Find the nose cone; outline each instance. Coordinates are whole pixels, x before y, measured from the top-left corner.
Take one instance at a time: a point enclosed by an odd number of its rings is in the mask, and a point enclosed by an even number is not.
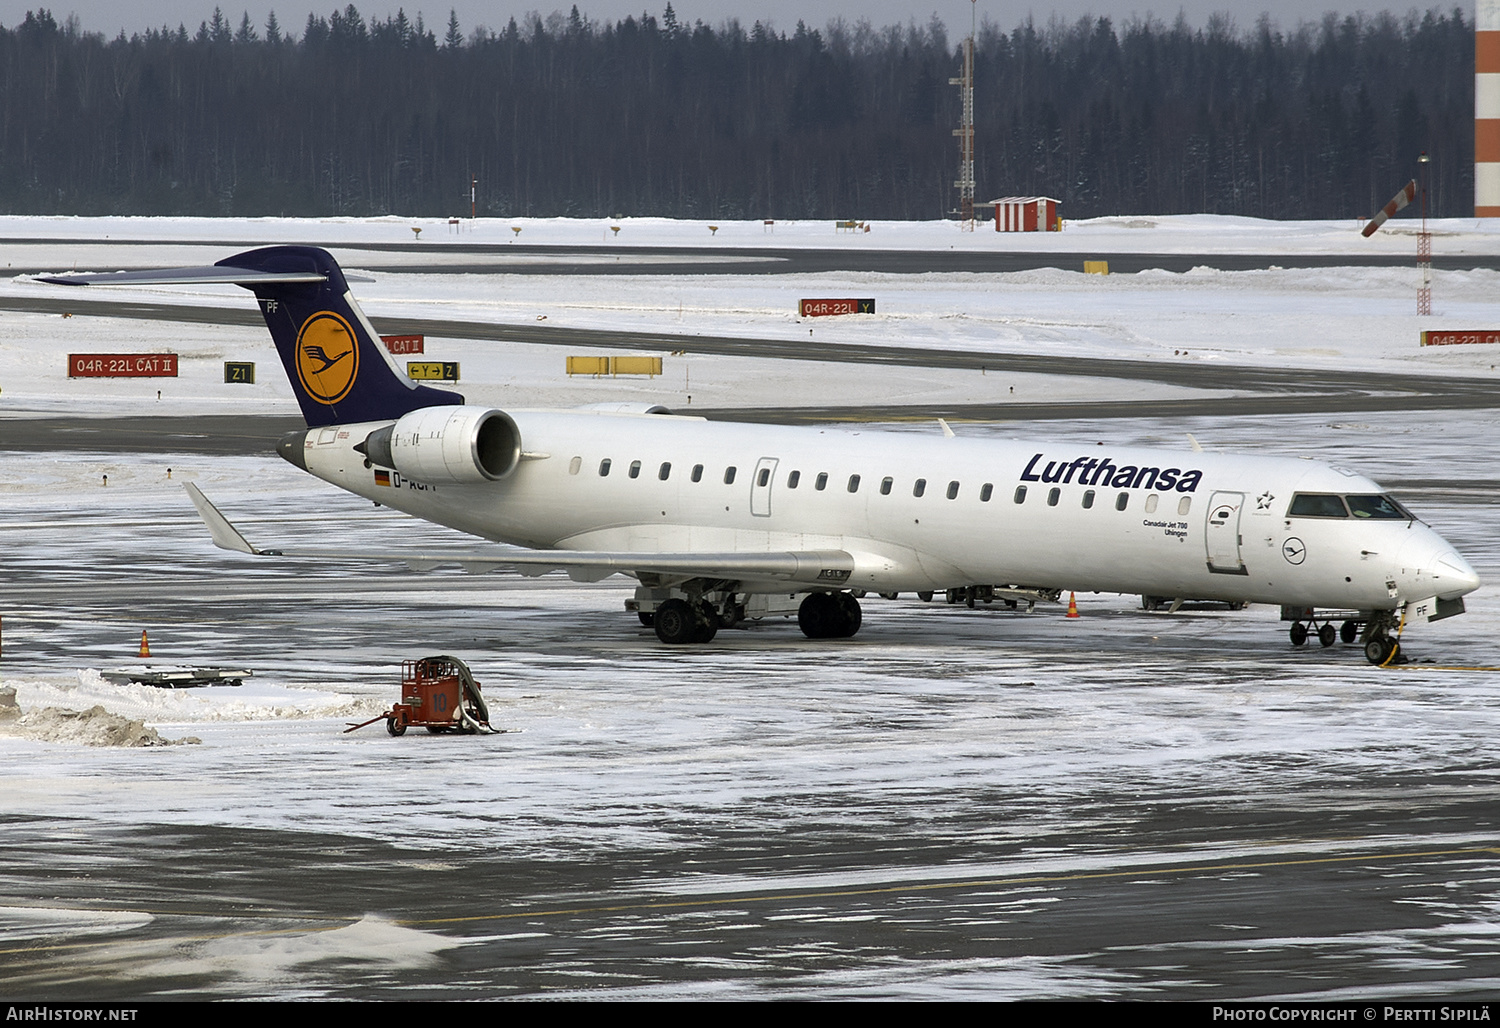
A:
[[[1428,596],[1436,596],[1442,599],[1455,599],[1475,590],[1480,586],[1479,577],[1470,564],[1444,539],[1435,532],[1425,530],[1401,547],[1399,578],[1405,598],[1414,600]]]
[[[1437,594],[1442,599],[1453,599],[1476,590],[1480,584],[1479,578],[1473,568],[1456,551],[1450,551],[1439,556],[1437,560],[1437,575],[1440,579]]]

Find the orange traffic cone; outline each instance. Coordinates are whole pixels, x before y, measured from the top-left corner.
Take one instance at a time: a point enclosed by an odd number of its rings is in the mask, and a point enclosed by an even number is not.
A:
[[[1070,591],[1070,598],[1066,617],[1072,619],[1080,618],[1076,603],[1076,597],[1074,593]]]
[[[142,630],[139,654],[140,658],[149,658],[151,655],[149,649],[148,639],[146,630]]]

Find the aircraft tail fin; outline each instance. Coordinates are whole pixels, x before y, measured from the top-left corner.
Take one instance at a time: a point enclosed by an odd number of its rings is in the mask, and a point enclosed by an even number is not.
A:
[[[455,392],[417,385],[401,373],[356,302],[340,267],[326,249],[304,246],[271,246],[240,253],[207,267],[53,277],[42,280],[69,285],[114,284],[118,285],[231,283],[254,292],[308,426],[391,420],[424,407],[463,404],[464,398]]]
[[[309,427],[393,419],[425,407],[463,403],[462,395],[415,384],[399,372],[374,329],[357,304],[339,266],[325,249],[301,246],[275,246],[244,252],[217,263],[216,268],[255,272],[254,277],[237,282],[255,294]]]

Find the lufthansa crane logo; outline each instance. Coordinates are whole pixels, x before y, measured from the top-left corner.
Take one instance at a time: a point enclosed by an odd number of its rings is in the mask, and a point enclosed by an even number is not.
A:
[[[359,354],[355,335],[347,321],[334,312],[324,311],[310,316],[300,329],[296,344],[296,365],[300,383],[308,395],[319,403],[331,405],[343,399],[353,386],[358,372]]]

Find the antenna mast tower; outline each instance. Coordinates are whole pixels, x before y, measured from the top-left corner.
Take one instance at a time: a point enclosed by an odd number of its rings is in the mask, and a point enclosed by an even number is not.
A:
[[[974,167],[974,52],[977,21],[977,0],[971,0],[971,33],[963,42],[963,72],[961,78],[950,78],[950,85],[959,85],[962,111],[960,127],[952,132],[958,137],[961,158],[959,177],[954,183],[959,191],[959,217],[961,230],[971,232],[975,230],[974,200],[975,190]]]

